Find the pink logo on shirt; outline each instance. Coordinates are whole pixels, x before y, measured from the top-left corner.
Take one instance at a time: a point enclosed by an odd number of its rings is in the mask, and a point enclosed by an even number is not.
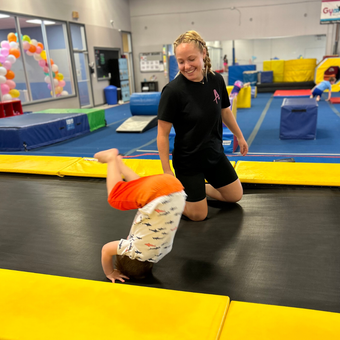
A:
[[[218,104],[218,100],[220,100],[220,97],[217,91],[214,89],[214,95],[215,97],[214,102],[215,100],[217,105]]]

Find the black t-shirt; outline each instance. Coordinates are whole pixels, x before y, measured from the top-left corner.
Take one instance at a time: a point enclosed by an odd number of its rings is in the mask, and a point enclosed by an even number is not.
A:
[[[229,98],[223,78],[219,73],[212,74],[208,73],[208,82],[205,78],[203,83],[190,81],[181,74],[163,88],[158,110],[158,119],[172,123],[176,133],[173,155],[173,161],[175,169],[191,169],[199,167],[203,164],[214,164],[224,152],[222,144],[222,129],[221,108],[226,108],[230,106]]]

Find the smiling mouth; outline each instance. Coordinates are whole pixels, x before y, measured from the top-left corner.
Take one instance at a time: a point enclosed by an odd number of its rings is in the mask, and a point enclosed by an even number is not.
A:
[[[186,71],[187,74],[191,74],[196,70],[192,70],[190,71]]]

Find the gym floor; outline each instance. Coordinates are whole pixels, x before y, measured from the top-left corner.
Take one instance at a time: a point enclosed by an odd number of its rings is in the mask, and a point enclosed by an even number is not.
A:
[[[312,309],[325,311],[340,312],[339,270],[340,250],[338,242],[340,235],[339,221],[340,187],[319,187],[256,185],[244,184],[244,198],[237,204],[230,204],[209,200],[209,214],[207,220],[195,223],[182,219],[175,240],[172,252],[154,267],[152,279],[142,282],[125,282],[128,284],[229,296],[233,300]],[[107,242],[126,237],[136,211],[123,212],[112,209],[106,201],[105,179],[69,177],[62,178],[46,176],[0,173],[0,186],[2,201],[0,208],[1,221],[0,228],[0,268],[101,281],[107,281],[101,268],[100,259],[101,247]]]

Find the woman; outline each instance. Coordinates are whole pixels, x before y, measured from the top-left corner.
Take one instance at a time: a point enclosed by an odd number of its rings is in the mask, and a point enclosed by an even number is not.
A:
[[[232,166],[224,153],[222,142],[222,121],[238,139],[241,154],[246,155],[248,151],[248,146],[230,108],[228,93],[222,76],[212,71],[209,55],[205,42],[196,31],[188,31],[178,37],[174,44],[174,50],[179,69],[179,75],[163,89],[158,112],[158,129],[157,144],[164,173],[172,174],[169,162],[169,133],[173,125],[176,133],[173,155],[173,164],[177,178],[181,181],[188,196],[187,201],[183,214],[194,221],[200,221],[206,218],[208,211],[206,196],[227,202],[237,202],[242,198],[243,192],[242,186]],[[206,179],[209,184],[204,184]]]

